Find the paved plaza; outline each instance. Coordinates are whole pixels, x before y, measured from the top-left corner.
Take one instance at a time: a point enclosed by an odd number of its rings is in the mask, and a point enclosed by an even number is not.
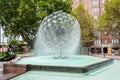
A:
[[[111,59],[112,57],[112,55],[108,54],[105,55],[105,56],[101,54],[93,54],[95,55],[90,55],[92,56],[104,58]],[[116,57],[115,55],[113,59],[118,60],[120,60],[120,55],[117,55]]]

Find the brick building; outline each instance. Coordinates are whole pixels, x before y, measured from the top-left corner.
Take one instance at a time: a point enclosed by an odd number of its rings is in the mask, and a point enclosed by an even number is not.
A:
[[[119,48],[119,40],[118,33],[114,30],[106,29],[102,32],[101,32],[97,30],[96,29],[94,33],[95,41],[94,39],[94,44],[95,45],[91,46],[92,52],[102,53],[106,53],[111,54],[111,50],[112,48],[116,50],[120,49]]]
[[[73,0],[73,2],[72,9],[76,8],[81,2],[81,0]]]
[[[99,30],[94,30],[94,35],[95,39],[94,41],[94,45],[91,46],[91,52],[103,53],[107,53],[110,54],[111,52],[111,50],[112,48],[117,49],[119,48],[119,39],[117,31],[109,29],[105,29],[103,32],[97,31]],[[73,4],[72,7],[75,8],[76,8],[79,3],[82,3],[84,5],[85,9],[87,9],[92,16],[93,16],[93,18],[97,20],[99,16],[103,14],[105,11],[104,6],[105,0],[73,0]]]
[[[95,19],[97,19],[103,12],[104,14],[104,6],[105,0],[82,0],[82,2],[84,5],[84,6]]]

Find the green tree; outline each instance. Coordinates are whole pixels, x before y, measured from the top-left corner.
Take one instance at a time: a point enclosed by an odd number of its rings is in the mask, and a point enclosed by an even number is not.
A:
[[[83,4],[79,4],[77,8],[74,9],[72,13],[77,19],[80,24],[82,37],[83,38],[83,42],[87,43],[88,45],[86,46],[91,46],[89,45],[92,41],[93,43],[94,38],[93,37],[93,23],[94,25],[93,21],[94,21],[92,17],[86,9],[85,11]]]
[[[109,16],[106,12],[104,13],[103,14],[99,16],[97,23],[97,29],[101,31],[103,31],[107,28],[111,28],[110,25],[111,20],[110,15]]]
[[[109,16],[110,14],[110,17],[113,21],[118,22],[120,22],[120,0],[106,0],[105,7],[106,12]]]
[[[0,0],[0,8],[1,6],[0,11],[0,20],[2,20],[5,27],[4,28],[5,36],[11,35],[12,36],[22,36],[22,37],[26,42],[31,43],[34,39],[40,23],[43,18],[48,15],[55,11],[62,10],[65,12],[71,13],[69,12],[71,12],[71,8],[72,0],[63,0],[65,1],[61,0]]]
[[[115,29],[120,32],[120,0],[106,0],[104,7],[105,5],[105,13],[99,17],[99,22],[98,20],[99,28],[103,30],[105,29],[103,28],[107,28],[106,27],[111,29]]]

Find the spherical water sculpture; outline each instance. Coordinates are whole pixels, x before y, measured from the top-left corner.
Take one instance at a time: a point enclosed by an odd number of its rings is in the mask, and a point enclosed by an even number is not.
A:
[[[39,30],[38,30],[36,38],[34,47],[34,51],[35,55],[47,55],[45,54],[51,55],[49,54],[54,55],[58,55],[60,56],[70,54],[75,54],[78,47],[79,47],[80,37],[80,27],[78,21],[72,16],[71,15],[61,11],[58,11],[44,18],[39,27]]]

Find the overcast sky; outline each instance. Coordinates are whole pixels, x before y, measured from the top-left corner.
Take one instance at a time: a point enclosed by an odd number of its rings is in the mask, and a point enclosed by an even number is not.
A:
[[[1,36],[1,42],[7,42],[7,39],[9,38],[5,37],[3,39],[3,30],[1,28],[1,33],[0,38]]]
[[[2,28],[0,28],[1,30],[1,36],[0,34],[1,39],[0,42],[7,42],[8,40],[8,38],[3,36],[3,32],[4,32]],[[19,40],[22,40],[22,37],[20,37]],[[0,27],[1,27],[1,26],[0,25]]]

